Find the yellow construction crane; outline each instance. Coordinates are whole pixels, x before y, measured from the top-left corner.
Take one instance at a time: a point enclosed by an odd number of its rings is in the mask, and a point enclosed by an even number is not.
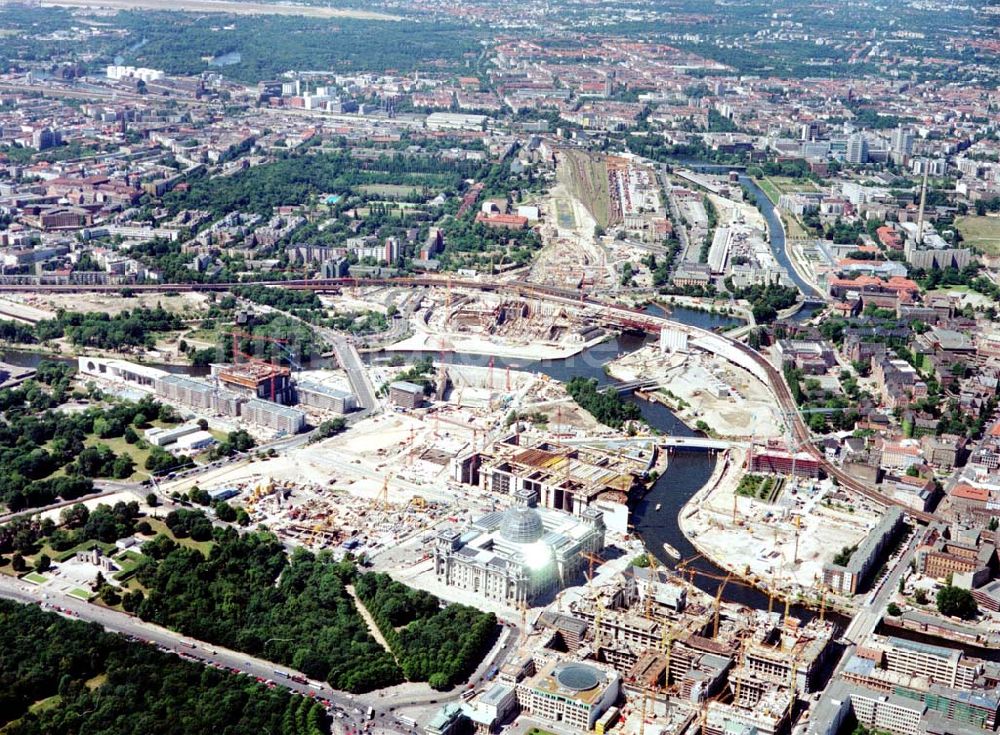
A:
[[[589,552],[581,552],[579,557],[586,559],[589,563],[587,581],[588,579],[588,584],[592,586],[592,582],[594,577],[594,572],[595,564],[599,565],[607,561],[595,553]]]
[[[653,595],[652,593],[653,587],[659,580],[656,564],[655,556],[651,553],[647,553],[646,557],[648,561],[650,574],[650,580],[647,584],[646,591],[644,598],[644,617],[650,620],[654,619],[652,608]]]
[[[721,599],[725,589],[733,574],[728,574],[721,584],[719,586],[715,597],[714,606],[713,640],[718,638],[719,630],[721,603]]]
[[[741,674],[745,660],[745,655],[746,639],[741,637],[740,640],[740,649],[736,671]],[[733,702],[736,706],[740,704],[741,694],[741,679],[737,675],[734,690],[734,698]]]
[[[602,600],[593,585],[595,564],[600,564],[605,561],[601,556],[591,552],[583,552],[579,555],[589,562],[587,578],[587,585],[589,589],[591,600],[595,610],[594,627],[594,643],[595,655],[598,655],[601,636],[601,621],[603,606]]]
[[[776,582],[773,572],[772,573],[771,585],[768,590],[769,604],[768,611],[769,617],[773,612],[773,607],[774,599],[778,596],[776,592],[777,589]],[[783,577],[783,572],[784,558],[782,557],[777,579],[779,582]]]
[[[599,595],[595,595],[593,602],[595,607],[594,630],[594,655],[599,658],[601,639],[601,629],[603,606],[603,601]]]
[[[670,672],[672,649],[672,644],[677,636],[677,627],[664,622],[663,627],[663,636],[661,642],[661,651],[665,656],[665,663],[664,686],[665,690],[669,689],[670,685]]]
[[[384,479],[383,484],[378,494],[375,499],[375,503],[376,507],[380,505],[383,510],[387,510],[389,506],[388,493],[389,484],[391,477],[388,473]]]
[[[793,659],[790,671],[790,677],[789,686],[791,694],[789,706],[789,714],[794,704],[796,698],[797,684],[797,675],[798,661],[797,659]]]

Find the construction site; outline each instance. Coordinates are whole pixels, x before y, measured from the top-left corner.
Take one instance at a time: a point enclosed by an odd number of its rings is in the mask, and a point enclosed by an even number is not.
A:
[[[775,466],[775,462],[798,455],[765,444],[756,444],[752,454],[747,446],[730,449],[725,468],[686,504],[678,520],[681,530],[702,555],[755,586],[786,599],[813,604],[824,598],[834,599],[824,583],[824,566],[830,559],[831,553],[856,546],[880,520],[880,509],[867,507],[840,489],[833,481],[810,476],[810,457],[804,456],[792,468]],[[838,598],[837,605],[842,608],[849,601]]]
[[[210,492],[221,492],[248,511],[254,524],[263,523],[289,543],[354,553],[378,560],[381,555],[409,562],[427,555],[426,548],[405,545],[421,533],[469,523],[475,517],[513,504],[518,489],[533,487],[540,506],[579,520],[589,511],[605,513],[612,533],[627,534],[629,500],[643,493],[651,470],[662,470],[664,458],[652,447],[601,447],[598,438],[616,436],[614,431],[600,425],[568,397],[562,385],[544,375],[483,366],[440,364],[428,368],[426,401],[421,407],[386,411],[355,423],[350,431],[319,441],[292,447],[276,456],[229,464],[202,474],[198,486]],[[386,388],[411,367],[376,364],[368,370],[375,386]],[[187,490],[181,481],[164,485],[165,490]],[[308,483],[302,478],[326,478]],[[577,437],[599,442],[590,445]]]
[[[808,700],[822,685],[822,672],[839,632],[824,612],[805,625],[778,604],[765,612],[725,603],[721,598],[728,585],[739,584],[734,579],[701,570],[682,562],[676,572],[616,560],[608,562],[598,554],[588,554],[589,570],[586,584],[567,589],[543,612],[522,610],[524,630],[517,650],[499,672],[497,683],[482,696],[492,701],[504,687],[516,691],[519,709],[542,724],[564,722],[586,713],[590,729],[599,733],[613,727],[626,735],[753,732],[770,734],[785,732]],[[719,586],[715,597],[699,591],[692,582],[695,575],[704,575]],[[625,704],[616,707],[617,696],[606,696],[609,691],[623,693]],[[476,718],[477,699],[468,705]],[[560,675],[573,670],[574,677]]]
[[[660,345],[652,344],[618,358],[607,366],[609,374],[625,383],[644,382],[643,397],[661,402],[672,410],[676,416],[691,426],[703,421],[714,436],[742,439],[778,437],[784,434],[783,418],[767,387],[747,371],[710,353],[684,345],[668,345],[662,341]]]
[[[448,351],[541,359],[568,357],[608,337],[605,331],[588,323],[572,307],[538,299],[527,299],[501,294],[469,294],[448,289],[426,293],[414,310],[411,318],[413,335],[390,346],[388,350],[408,350]]]
[[[563,288],[608,288],[613,286],[616,280],[614,270],[609,267],[607,254],[598,239],[594,237],[596,221],[590,212],[565,184],[559,183],[547,195],[543,204],[548,214],[541,230],[544,245],[531,265],[530,280],[535,283]]]

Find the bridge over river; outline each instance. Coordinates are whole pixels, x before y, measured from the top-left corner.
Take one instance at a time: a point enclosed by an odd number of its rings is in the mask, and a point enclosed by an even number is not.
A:
[[[611,449],[630,447],[655,446],[659,448],[714,451],[722,451],[737,447],[747,448],[750,442],[742,442],[698,436],[692,437],[668,436],[620,438],[622,439],[590,438],[560,439],[560,443],[571,446],[588,445]]]

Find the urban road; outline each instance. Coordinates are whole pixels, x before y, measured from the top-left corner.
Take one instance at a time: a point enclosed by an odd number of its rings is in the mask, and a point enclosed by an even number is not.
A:
[[[593,309],[594,318],[609,325],[656,334],[663,327],[680,329],[697,336],[710,336],[724,341],[756,363],[768,375],[768,384],[788,422],[798,446],[812,455],[828,475],[836,479],[840,485],[884,507],[899,505],[894,500],[861,482],[827,460],[823,452],[813,445],[811,435],[798,410],[792,394],[781,373],[761,354],[739,341],[617,304],[597,300],[583,291],[536,284],[524,281],[484,281],[435,277],[406,277],[402,278],[369,278],[305,279],[280,282],[261,282],[257,285],[278,286],[293,290],[327,291],[360,286],[409,287],[445,287],[490,292],[499,291]],[[138,292],[191,291],[226,291],[239,284],[224,283],[188,284],[85,285],[7,282],[0,282],[0,292],[117,292],[125,288]],[[342,349],[337,353],[349,376],[360,367],[360,360]],[[939,520],[932,514],[903,507],[904,511],[919,522],[928,523]],[[368,383],[358,394],[363,406],[370,399],[374,406],[374,396]]]
[[[413,728],[395,718],[393,713],[402,706],[415,707],[456,698],[458,693],[419,697],[408,694],[390,698],[355,697],[318,682],[309,682],[300,674],[247,655],[198,642],[193,642],[179,634],[149,624],[128,615],[60,595],[61,613],[99,623],[107,629],[145,640],[167,650],[261,679],[272,681],[299,693],[328,701],[338,727],[348,732],[364,730],[363,708],[373,706],[377,727],[393,732],[414,732]],[[504,291],[601,310],[599,318],[612,325],[657,334],[662,327],[673,327],[702,336],[710,335],[725,341],[755,362],[767,375],[770,388],[780,406],[800,447],[816,458],[827,473],[845,487],[887,508],[895,502],[832,465],[812,442],[811,435],[799,412],[784,378],[763,355],[740,342],[619,305],[599,301],[582,292],[522,282],[497,283],[435,278],[405,278],[401,279],[323,279],[283,282],[282,287],[299,290],[327,290],[360,285],[427,287],[447,286],[482,291]],[[838,675],[854,651],[855,642],[873,632],[916,549],[916,532],[898,558],[890,561],[889,570],[871,594],[870,601],[852,620],[843,638],[847,646],[833,675]],[[368,416],[379,404],[355,346],[339,334],[324,334],[332,344],[339,364],[346,371],[360,403],[362,416]],[[471,680],[472,685],[482,682],[486,669],[504,661],[517,642],[516,629],[505,629],[503,636]],[[0,595],[28,603],[44,603],[45,593],[11,578],[0,577]],[[118,291],[121,286],[93,286],[0,284],[0,291]],[[134,290],[161,291],[226,290],[233,284],[142,284],[128,287]],[[910,516],[925,523],[936,519],[932,514],[905,509]],[[298,444],[303,438],[297,437],[282,442],[283,449]],[[277,675],[276,670],[298,677],[299,681]]]
[[[83,601],[44,587],[32,586],[16,578],[0,574],[0,596],[26,604],[36,604],[67,617],[97,623],[107,630],[147,643],[190,660],[249,676],[324,702],[333,718],[334,727],[343,733],[360,732],[370,726],[387,732],[406,733],[417,732],[415,728],[397,719],[404,711],[438,704],[458,699],[464,690],[458,689],[448,692],[437,692],[423,686],[426,691],[413,691],[412,685],[403,685],[398,692],[391,690],[363,695],[356,695],[334,689],[325,683],[307,679],[304,675],[288,667],[215,645],[202,642],[150,623],[133,616]],[[473,686],[480,686],[487,681],[486,675],[491,669],[504,663],[517,643],[520,632],[514,623],[505,623],[497,642],[468,681]],[[373,710],[373,722],[366,719],[369,705]]]
[[[855,653],[857,642],[863,640],[873,633],[882,619],[893,594],[897,590],[900,580],[913,559],[921,534],[917,528],[912,534],[906,545],[887,564],[888,570],[876,584],[875,588],[869,595],[868,604],[860,606],[841,638],[846,646],[829,680],[833,682],[839,677],[847,663]],[[828,685],[812,711],[830,711],[823,704],[825,699],[835,696]]]

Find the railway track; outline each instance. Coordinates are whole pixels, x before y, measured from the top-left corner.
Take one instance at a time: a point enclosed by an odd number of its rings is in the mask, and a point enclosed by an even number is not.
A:
[[[418,276],[399,278],[364,278],[303,279],[277,282],[263,281],[242,283],[101,285],[0,283],[0,292],[58,293],[107,292],[113,293],[128,290],[138,293],[157,292],[229,291],[232,287],[251,285],[271,285],[296,290],[322,291],[365,286],[400,287],[447,287],[492,293],[502,292],[530,298],[543,298],[601,310],[600,318],[610,325],[657,334],[662,327],[678,325],[667,319],[646,314],[640,310],[604,302],[587,295],[584,291],[522,281],[492,282],[441,277]],[[722,339],[749,357],[765,371],[770,388],[785,415],[789,417],[792,431],[799,446],[815,458],[828,476],[835,478],[840,485],[883,507],[900,506],[904,512],[920,522],[929,523],[941,520],[933,514],[906,507],[851,476],[829,461],[813,443],[808,428],[799,413],[789,388],[780,372],[759,352],[736,340],[692,327],[685,327],[688,331]]]

